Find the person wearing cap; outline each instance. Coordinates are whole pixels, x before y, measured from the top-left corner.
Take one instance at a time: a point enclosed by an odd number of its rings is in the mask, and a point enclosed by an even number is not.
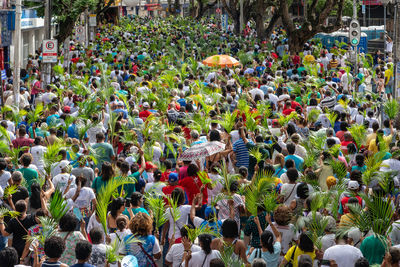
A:
[[[349,213],[349,208],[348,210],[347,204],[349,203],[350,199],[355,199],[357,200],[359,205],[362,207],[364,206],[363,201],[363,199],[358,195],[359,189],[360,186],[358,182],[353,180],[350,180],[348,183],[347,187],[349,192],[345,193],[344,194],[342,198],[340,199],[339,212],[341,214],[345,214]]]
[[[217,219],[217,213],[215,208],[211,206],[207,206],[204,210],[204,219],[200,218],[201,217],[196,216],[196,209],[201,209],[202,205],[201,203],[202,201],[202,194],[197,194],[192,203],[190,213],[190,218],[196,228],[201,228],[208,227],[217,234],[222,232],[221,231],[222,221]]]
[[[122,114],[122,118],[125,119],[127,119],[128,113],[124,108],[124,103],[121,101],[119,101],[115,104],[117,105],[114,105],[112,113],[113,112],[117,114]]]
[[[146,121],[148,117],[152,114],[149,110],[150,108],[150,106],[148,102],[144,102],[142,106],[143,108],[143,109],[139,114],[139,118],[140,118],[144,121]]]
[[[69,172],[69,168],[70,164],[69,161],[62,161],[59,166],[60,170],[61,168],[61,173],[53,177],[52,181],[54,185],[55,188],[60,190],[61,193],[65,194],[67,193],[69,188],[75,188],[76,186],[75,179],[77,178]]]
[[[170,196],[172,192],[175,188],[181,188],[184,192],[184,188],[183,187],[178,185],[179,181],[179,178],[178,173],[174,172],[171,172],[168,177],[168,185],[162,188],[162,193],[167,196]],[[186,200],[185,202],[187,202],[187,195],[185,192],[185,196]],[[167,201],[168,200],[164,199],[166,202],[167,204]]]

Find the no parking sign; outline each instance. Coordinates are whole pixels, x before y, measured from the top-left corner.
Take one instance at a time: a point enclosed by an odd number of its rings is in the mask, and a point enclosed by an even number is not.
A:
[[[57,40],[51,39],[53,40],[44,40],[43,43],[43,63],[57,63],[58,49],[58,45]]]

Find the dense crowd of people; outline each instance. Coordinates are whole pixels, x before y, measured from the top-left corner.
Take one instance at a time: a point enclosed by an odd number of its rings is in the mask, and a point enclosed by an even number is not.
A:
[[[342,44],[327,49],[314,39],[304,44],[304,51],[290,51],[284,29],[277,27],[267,42],[256,41],[249,24],[246,37],[221,30],[218,24],[184,18],[132,18],[121,20],[119,25],[99,25],[94,41],[86,49],[76,41],[71,41],[68,54],[64,52],[49,82],[43,83],[40,55],[31,57],[19,82],[8,76],[5,87],[0,130],[0,196],[0,266],[72,266],[76,267],[105,266],[208,266],[302,267],[315,266],[364,267],[378,265],[383,267],[398,266],[400,259],[399,193],[400,158],[396,121],[399,105],[393,98],[393,64],[389,54],[359,55],[361,64],[357,70],[349,61],[350,48]],[[233,66],[208,66],[201,63],[206,57],[224,54],[237,58],[240,63]],[[14,105],[13,82],[21,83],[18,105]]]

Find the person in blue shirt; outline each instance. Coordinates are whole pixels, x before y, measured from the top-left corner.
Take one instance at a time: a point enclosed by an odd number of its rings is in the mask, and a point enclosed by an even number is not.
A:
[[[285,162],[290,159],[291,159],[295,162],[295,166],[298,171],[303,171],[303,167],[304,159],[299,156],[295,155],[294,155],[296,148],[295,144],[291,143],[289,143],[288,145],[287,143],[287,147],[288,153],[289,155],[285,157]]]
[[[57,108],[56,106],[52,106],[50,109],[50,116],[47,117],[46,122],[47,123],[49,127],[53,127],[57,126],[60,120],[60,116],[57,113]]]
[[[122,113],[123,119],[127,119],[128,113],[125,109],[124,111],[124,105],[122,101],[118,101],[116,106],[114,106],[114,108],[113,112],[118,114]]]
[[[76,245],[75,250],[75,254],[77,261],[78,262],[70,267],[95,267],[92,265],[87,263],[87,262],[90,258],[92,251],[92,244],[89,242],[85,240],[80,240]]]

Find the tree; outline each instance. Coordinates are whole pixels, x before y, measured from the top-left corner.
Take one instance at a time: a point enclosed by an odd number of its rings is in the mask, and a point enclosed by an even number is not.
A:
[[[72,35],[73,29],[81,14],[86,10],[95,10],[96,14],[99,15],[105,12],[114,2],[114,0],[105,1],[103,0],[52,0],[52,17],[55,18],[55,22],[59,25],[59,33],[55,36],[59,44],[63,43],[65,39]],[[30,7],[37,9],[38,16],[43,17],[44,15],[44,5],[38,5],[34,2],[24,2],[24,5]]]
[[[303,18],[303,22],[300,28],[295,25],[293,18],[289,12],[289,3],[285,0],[279,0],[279,12],[282,20],[282,24],[286,31],[288,36],[288,41],[290,49],[297,52],[301,51],[305,42],[312,38],[316,34],[322,32],[328,33],[336,31],[342,26],[342,17],[345,0],[325,0],[325,3],[321,4],[319,0],[312,0],[311,4],[307,5],[307,17]],[[335,14],[335,22],[326,26],[325,22],[331,14]]]
[[[192,17],[196,19],[201,19],[208,10],[212,8],[217,4],[217,0],[212,1],[204,0],[196,0],[196,2],[193,0],[190,1],[191,10],[190,12]]]
[[[222,0],[222,3],[228,14],[231,19],[233,20],[235,33],[238,34],[240,33],[240,0]],[[250,20],[251,16],[251,10],[253,9],[255,1],[251,0],[243,0],[243,7],[244,13],[243,11],[244,24],[245,24]]]

